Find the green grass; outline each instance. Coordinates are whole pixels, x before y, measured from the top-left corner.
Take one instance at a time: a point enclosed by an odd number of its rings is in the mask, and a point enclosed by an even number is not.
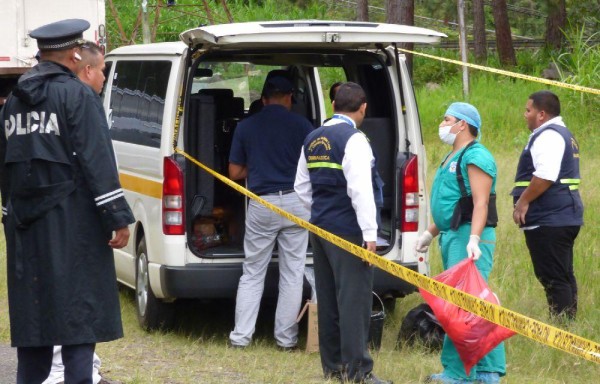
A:
[[[273,323],[273,307],[266,307],[259,317],[255,341],[248,350],[233,350],[226,347],[228,333],[233,327],[234,305],[232,301],[209,303],[193,301],[180,303],[177,310],[181,319],[176,330],[168,333],[144,333],[137,325],[133,295],[128,291],[122,291],[121,298],[125,339],[98,345],[98,352],[103,361],[103,372],[108,378],[130,384],[169,383],[322,383],[319,354],[281,353],[276,350],[272,335]],[[511,221],[511,200],[509,193],[518,157],[528,135],[523,115],[527,95],[544,87],[526,82],[475,74],[472,80],[470,102],[479,108],[483,121],[483,142],[493,153],[498,163],[499,175],[497,186],[499,216],[498,237],[495,266],[489,283],[506,307],[542,321],[549,321],[543,291],[535,279],[522,233]],[[586,207],[585,224],[576,243],[575,256],[575,271],[579,285],[579,319],[568,327],[570,332],[600,342],[600,308],[595,302],[600,299],[600,240],[598,236],[600,205],[600,185],[595,178],[595,167],[600,165],[600,144],[595,129],[600,118],[600,111],[587,108],[573,92],[555,89],[563,102],[563,118],[579,140],[581,148],[582,196]],[[575,383],[594,383],[600,376],[600,366],[517,335],[506,342],[508,370],[504,383]],[[396,312],[386,317],[382,350],[374,356],[376,373],[397,383],[419,383],[427,375],[441,370],[438,353],[430,353],[418,346],[395,350],[395,342],[403,316],[422,300],[416,293],[397,302]],[[448,149],[437,137],[437,127],[449,103],[462,100],[460,81],[455,80],[434,91],[417,89],[423,132],[429,160],[428,181],[429,186],[436,166]],[[5,251],[3,239],[0,248],[0,341],[9,342],[5,271]],[[441,272],[439,252],[434,246],[431,256],[433,274]]]

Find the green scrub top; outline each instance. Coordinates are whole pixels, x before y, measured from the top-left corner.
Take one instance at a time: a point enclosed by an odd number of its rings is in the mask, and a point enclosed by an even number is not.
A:
[[[465,149],[459,150],[444,166],[444,163],[450,154],[447,155],[440,165],[435,175],[432,187],[431,200],[431,212],[433,220],[439,230],[444,232],[449,230],[454,209],[461,195],[460,189],[456,175],[456,168],[458,159],[460,155]],[[476,141],[465,153],[461,161],[461,169],[464,179],[467,194],[471,195],[471,189],[468,177],[468,172],[467,168],[469,164],[473,164],[492,177],[493,181],[492,184],[491,193],[495,193],[497,170],[495,161],[491,153],[480,143]]]

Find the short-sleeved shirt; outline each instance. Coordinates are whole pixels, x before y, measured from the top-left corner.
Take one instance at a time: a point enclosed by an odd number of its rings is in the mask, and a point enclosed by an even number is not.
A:
[[[284,106],[275,104],[264,106],[261,111],[242,121],[237,127],[234,134],[229,159],[230,163],[247,167],[248,173],[248,188],[258,195],[293,189],[298,161],[305,138],[314,128],[305,117],[287,110]]]
[[[456,205],[461,196],[460,189],[456,175],[456,168],[459,155],[466,149],[462,149],[456,153],[446,163],[442,162],[436,173],[432,186],[431,201],[431,209],[433,220],[440,231],[445,231],[449,230],[452,216]],[[463,175],[466,190],[468,195],[471,195],[471,189],[468,177],[468,165],[473,164],[492,177],[492,184],[491,193],[495,193],[495,189],[497,173],[497,169],[495,161],[491,153],[481,143],[477,142],[467,149],[461,161],[461,171]]]

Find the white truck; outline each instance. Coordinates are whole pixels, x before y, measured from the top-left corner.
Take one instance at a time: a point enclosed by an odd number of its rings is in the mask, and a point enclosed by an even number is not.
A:
[[[0,0],[0,106],[4,104],[5,99],[12,89],[20,76],[37,63],[35,56],[38,51],[36,41],[29,36],[30,31],[42,25],[68,18],[80,18],[89,21],[91,25],[90,29],[84,32],[84,38],[104,46],[106,42],[105,25],[105,0]]]

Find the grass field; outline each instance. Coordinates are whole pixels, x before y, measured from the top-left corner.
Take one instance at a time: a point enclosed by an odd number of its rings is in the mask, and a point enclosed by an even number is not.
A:
[[[126,383],[322,383],[318,354],[283,353],[276,350],[272,336],[273,308],[267,306],[260,316],[255,341],[251,347],[243,351],[226,348],[227,335],[233,326],[234,302],[183,302],[178,304],[179,325],[174,332],[147,334],[137,327],[133,295],[125,290],[121,295],[122,310],[126,337],[116,342],[99,345],[98,352],[103,361],[103,372],[108,378]],[[523,117],[524,106],[528,95],[544,86],[496,77],[479,76],[473,78],[470,101],[480,109],[483,121],[482,141],[496,157],[499,170],[497,189],[500,221],[497,232],[496,262],[489,282],[506,307],[542,321],[548,321],[546,304],[541,286],[535,279],[522,233],[511,221],[512,201],[509,194],[519,154],[529,135]],[[600,283],[600,241],[598,237],[600,205],[600,184],[597,180],[595,167],[600,165],[600,136],[595,133],[600,115],[600,111],[592,110],[571,92],[554,89],[563,101],[563,118],[580,142],[583,200],[586,207],[585,224],[576,243],[575,270],[579,285],[579,311],[577,321],[569,326],[569,332],[600,342]],[[504,383],[595,383],[600,375],[600,365],[542,345],[521,336],[515,336],[506,342],[508,370]],[[393,379],[395,383],[419,383],[428,375],[441,370],[438,354],[430,353],[419,346],[395,350],[395,342],[401,321],[406,312],[422,301],[416,293],[398,302],[395,313],[387,315],[382,350],[375,355],[375,373],[384,378]],[[438,126],[448,103],[463,100],[460,86],[457,82],[433,91],[417,89],[423,130],[429,161],[429,186],[436,166],[448,149],[437,137]],[[9,342],[5,273],[5,250],[0,248],[0,341]],[[439,253],[434,247],[431,257],[433,274],[441,272]]]

